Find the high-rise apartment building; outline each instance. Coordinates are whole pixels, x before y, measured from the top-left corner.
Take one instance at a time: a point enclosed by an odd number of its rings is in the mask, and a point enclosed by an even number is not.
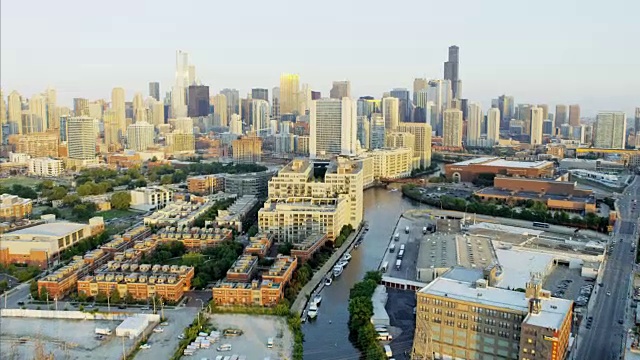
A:
[[[195,138],[193,133],[183,133],[177,130],[173,131],[173,132],[166,134],[166,143],[168,148],[168,152],[174,154],[191,154],[195,152]]]
[[[382,113],[384,118],[385,124],[385,130],[392,131],[396,130],[400,122],[400,113],[399,109],[400,105],[399,99],[392,97],[386,97],[382,99]]]
[[[373,113],[371,117],[370,124],[370,130],[369,134],[370,138],[369,149],[380,149],[385,147],[385,121],[381,113]]]
[[[427,90],[428,84],[428,80],[425,78],[415,78],[413,84],[413,103],[417,106],[418,106],[417,93],[421,91]]]
[[[580,105],[576,104],[569,106],[569,124],[572,126],[576,126],[580,125]]]
[[[127,124],[126,123],[125,95],[125,92],[123,88],[113,88],[111,95],[111,108],[114,112],[115,118],[119,128],[119,132],[118,137],[125,137]]]
[[[556,104],[555,121],[555,128],[561,128],[562,124],[567,124],[569,123],[568,118],[568,109],[566,105],[558,104],[557,106]]]
[[[74,98],[73,101],[73,106],[74,106],[73,110],[74,114],[76,117],[87,116],[89,115],[88,110],[88,99],[82,98]]]
[[[328,158],[334,155],[353,155],[356,151],[357,135],[356,104],[351,98],[335,99],[327,99],[313,100],[310,111],[310,140],[309,149],[311,158]]]
[[[120,130],[119,125],[117,120],[116,111],[112,109],[108,109],[104,114],[104,142],[106,146],[110,149],[119,147],[120,143]]]
[[[44,95],[46,99],[47,113],[47,122],[48,130],[54,130],[59,129],[59,113],[57,105],[57,94],[55,89],[51,88],[47,88]]]
[[[178,50],[176,53],[176,66],[175,81],[171,95],[171,103],[172,117],[175,118],[187,116],[188,112],[186,98],[186,90],[189,85],[189,58],[188,53]]]
[[[636,132],[640,132],[640,107],[636,107],[635,110],[635,117],[634,128]]]
[[[627,124],[626,113],[622,112],[599,112],[596,119],[596,131],[594,143],[594,147],[598,148],[613,149],[624,149],[626,145],[626,130]]]
[[[442,136],[443,132],[442,122],[443,112],[447,109],[451,107],[452,97],[451,80],[431,80],[428,84],[428,101],[433,102],[433,106],[431,124],[430,124],[435,131],[437,136]]]
[[[149,96],[153,98],[157,101],[160,101],[160,86],[159,82],[149,82]]]
[[[482,125],[484,118],[483,110],[480,103],[476,102],[471,102],[468,107],[468,117],[466,139],[466,145],[472,147],[476,147],[481,146],[481,141]]]
[[[248,136],[250,137],[242,137],[232,141],[232,147],[233,159],[235,163],[255,163],[261,161],[262,151],[262,139],[258,137]]]
[[[227,124],[231,119],[231,114],[240,114],[240,97],[238,89],[232,89],[224,88],[220,93],[224,95],[226,99],[227,107]]]
[[[461,86],[459,78],[459,46],[450,46],[448,56],[448,61],[444,63],[444,79],[451,81],[452,96],[457,99],[461,98]]]
[[[261,99],[253,99],[250,104],[251,108],[250,115],[251,113],[251,120],[250,122],[252,131],[258,136],[265,136],[269,134],[270,130],[270,113],[271,113],[268,101]]]
[[[535,106],[531,108],[530,123],[531,128],[530,129],[530,144],[534,146],[540,145],[542,144],[543,130],[543,123],[544,119],[543,114],[543,109]]]
[[[132,150],[139,151],[145,151],[154,144],[154,126],[145,121],[136,122],[136,123],[129,126],[127,132],[127,148]]]
[[[493,108],[493,107],[488,110],[487,115],[487,130],[486,134],[487,144],[489,147],[493,147],[497,143],[499,142],[500,127],[501,121],[501,114],[499,108]]]
[[[223,127],[229,126],[229,121],[227,101],[225,94],[218,94],[212,97],[212,102],[214,109],[214,124],[221,126],[225,126]]]
[[[523,134],[530,135],[531,125],[531,112],[532,104],[518,104],[516,108],[516,118],[523,122]]]
[[[549,106],[546,104],[538,104],[537,107],[542,109],[543,113],[543,120],[544,120],[548,119],[549,115]]]
[[[279,96],[280,104],[280,114],[291,114],[298,113],[299,109],[299,76],[296,74],[282,74],[280,78],[280,98]]]
[[[165,123],[165,116],[164,105],[161,101],[156,101],[151,104],[151,124],[155,126],[157,126],[161,125]]]
[[[271,118],[276,121],[280,121],[280,88],[275,86],[272,90],[271,114]]]
[[[542,280],[535,276],[526,286],[525,292],[521,292],[494,287],[492,277],[497,268],[493,267],[489,271],[489,281],[485,280],[482,270],[455,268],[442,275],[417,292],[416,326],[411,359],[441,359],[446,358],[469,359],[489,359],[564,360],[569,343],[573,318],[573,301],[552,297],[548,291],[542,289]]]
[[[75,166],[83,166],[91,163],[95,163],[96,159],[96,144],[95,123],[93,118],[88,117],[70,117],[67,121],[67,133],[68,155],[69,159],[72,160]]]
[[[45,131],[48,127],[48,114],[46,102],[46,98],[39,94],[35,94],[29,101],[29,112],[31,116],[31,120],[32,124],[31,132],[40,132]],[[74,99],[74,104],[77,99]]]
[[[452,147],[457,148],[462,147],[463,123],[463,115],[461,110],[455,109],[448,109],[444,111],[443,120],[443,146],[448,147]]]
[[[269,102],[269,97],[268,93],[269,93],[268,89],[262,88],[253,88],[251,92],[251,98],[255,100],[263,100]]]
[[[14,90],[9,95],[7,101],[7,121],[9,125],[11,134],[20,134],[21,123],[22,113],[22,100],[21,96],[18,92]]]
[[[346,80],[344,81],[335,81],[333,82],[332,87],[330,91],[330,98],[335,99],[341,99],[345,97],[351,98],[351,88],[350,81]]]
[[[411,102],[410,93],[407,89],[401,88],[395,88],[390,91],[390,96],[398,99],[399,103],[399,121],[410,122],[412,113],[411,108],[412,100]]]
[[[8,142],[14,145],[17,153],[25,153],[33,158],[46,157],[59,157],[59,134],[52,131],[50,132],[37,133],[20,135],[14,135],[10,137]]]
[[[133,116],[134,122],[142,121],[146,121],[146,108],[144,103],[143,96],[141,92],[136,92],[134,95],[132,103],[133,109]]]
[[[409,123],[403,122],[398,125],[397,131],[411,134],[415,137],[414,148],[414,157],[420,158],[419,165],[424,168],[427,168],[431,166],[432,146],[431,142],[432,140],[432,128],[430,124],[426,123]]]
[[[368,117],[363,115],[357,115],[357,140],[360,144],[363,149],[369,149],[370,143],[370,121]]]
[[[209,87],[202,85],[190,85],[188,88],[188,117],[196,117],[207,116],[209,113]]]

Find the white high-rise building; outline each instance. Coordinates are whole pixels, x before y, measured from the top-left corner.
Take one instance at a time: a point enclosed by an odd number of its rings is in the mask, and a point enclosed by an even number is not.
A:
[[[118,137],[123,138],[126,134],[126,126],[127,128],[126,120],[125,97],[125,92],[123,88],[113,88],[111,96],[111,108],[114,112],[115,120],[118,125],[119,131]]]
[[[50,87],[45,90],[45,92],[47,111],[48,129],[59,129],[59,114],[57,106],[57,97],[56,90]]]
[[[448,109],[444,111],[443,118],[443,146],[448,147],[453,147],[455,148],[462,147],[463,118],[463,111],[456,109]]]
[[[241,116],[237,114],[232,114],[231,117],[230,126],[229,124],[230,130],[229,128],[230,133],[238,135],[242,135],[243,133],[243,126],[241,118]]]
[[[385,97],[382,101],[382,109],[385,125],[386,130],[391,131],[395,131],[399,124],[400,119],[399,118],[399,99],[394,97]]]
[[[543,108],[535,106],[531,108],[531,119],[530,140],[530,144],[535,146],[542,144],[543,132],[543,123],[544,119]]]
[[[398,127],[398,131],[408,133],[414,135],[414,157],[419,158],[419,165],[425,168],[431,167],[432,139],[432,128],[430,124],[426,123],[413,123],[401,122]]]
[[[252,129],[256,134],[258,136],[265,136],[269,134],[270,130],[270,110],[268,102],[264,100],[260,99],[253,99],[251,103],[252,109],[251,114],[252,120],[251,118]]]
[[[171,102],[172,118],[186,117],[187,115],[186,90],[189,85],[189,54],[180,50],[176,54],[176,67],[175,82],[172,91],[171,98],[172,104]]]
[[[163,102],[159,101],[154,101],[151,105],[151,124],[155,126],[158,126],[164,124],[165,122],[164,106]]]
[[[41,132],[45,131],[48,127],[48,123],[47,118],[48,115],[46,103],[46,99],[40,94],[35,94],[29,101],[29,111],[32,116],[32,120],[34,127],[31,132]]]
[[[9,123],[11,132],[13,134],[17,133],[21,133],[22,111],[22,101],[21,96],[18,92],[14,90],[9,95],[7,101],[7,122]]]
[[[385,121],[381,113],[374,113],[371,115],[370,128],[370,144],[369,149],[380,149],[385,147]]]
[[[180,133],[189,134],[193,134],[194,130],[193,121],[194,120],[188,117],[182,117],[174,120],[173,119],[174,130]]]
[[[437,79],[429,81],[427,90],[428,94],[428,101],[432,101],[434,105],[431,125],[438,136],[443,136],[443,115],[445,110],[451,107],[452,93],[451,81]]]
[[[481,141],[482,124],[484,116],[480,103],[476,102],[471,102],[468,106],[467,136],[466,141],[467,146],[476,147],[481,145]]]
[[[500,114],[500,110],[497,108],[490,108],[487,114],[487,136],[486,134],[487,142],[487,146],[491,147],[496,144],[499,140],[499,131],[501,115]]]
[[[608,112],[599,112],[597,116],[596,123],[597,128],[594,143],[594,147],[598,148],[613,149],[624,149],[626,145],[626,132],[627,124],[626,113],[620,112],[606,111]]]
[[[146,116],[146,107],[145,107],[142,93],[138,92],[134,94],[133,103],[133,109],[134,121],[136,122],[143,121],[147,121]]]
[[[311,158],[328,158],[334,155],[353,155],[356,151],[357,136],[356,103],[349,98],[337,99],[329,99],[326,98],[313,101],[310,111],[310,139],[309,150]]]
[[[127,134],[127,148],[132,150],[139,151],[145,151],[154,144],[154,126],[145,121],[140,121],[128,126]]]
[[[214,108],[214,124],[225,127],[229,126],[229,121],[227,99],[224,94],[218,94],[213,96],[210,102]]]
[[[68,155],[69,159],[77,160],[82,162],[87,161],[95,161],[96,157],[96,146],[95,123],[94,119],[89,117],[84,116],[82,117],[70,117],[67,121],[67,133]]]

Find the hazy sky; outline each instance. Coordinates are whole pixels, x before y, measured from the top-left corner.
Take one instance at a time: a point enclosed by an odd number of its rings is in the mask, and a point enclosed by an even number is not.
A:
[[[169,90],[174,77],[175,51],[179,49],[189,52],[197,70],[197,77],[215,93],[226,87],[237,88],[243,96],[253,87],[278,87],[280,72],[299,72],[302,81],[327,96],[333,80],[350,79],[352,84],[352,96],[371,95],[378,97],[395,86],[411,88],[414,77],[442,78],[448,45],[460,45],[460,76],[463,81],[462,96],[489,106],[491,99],[503,93],[514,95],[517,103],[580,103],[583,115],[593,115],[599,110],[623,110],[630,114],[640,101],[640,0],[622,0],[454,1],[417,0],[413,1],[299,0],[155,1],[1,0],[0,5],[0,79],[5,96],[14,88],[27,98],[51,85],[57,89],[60,104],[70,106],[74,97],[109,98],[112,87],[125,87],[129,101],[137,90],[147,95],[149,81],[160,81],[162,93]]]

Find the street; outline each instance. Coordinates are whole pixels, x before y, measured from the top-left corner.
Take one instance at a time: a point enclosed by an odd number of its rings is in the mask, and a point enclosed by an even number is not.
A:
[[[602,287],[597,285],[593,308],[585,315],[593,318],[591,329],[582,326],[579,330],[576,359],[611,360],[622,358],[627,316],[627,305],[630,294],[630,278],[634,262],[635,252],[631,249],[637,238],[636,234],[638,218],[638,212],[634,209],[633,200],[640,198],[640,183],[637,179],[628,187],[618,201],[618,206],[621,217],[616,223],[612,240],[617,242],[607,260],[601,280]]]

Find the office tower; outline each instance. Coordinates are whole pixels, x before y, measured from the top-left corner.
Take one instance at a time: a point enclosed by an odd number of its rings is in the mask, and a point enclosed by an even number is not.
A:
[[[225,94],[218,94],[212,97],[212,101],[214,109],[214,123],[219,125],[225,127],[229,126],[229,121],[227,100]]]
[[[310,111],[310,140],[309,149],[311,158],[329,158],[334,155],[351,155],[355,154],[356,148],[357,124],[356,117],[356,105],[354,101],[349,98],[337,99],[327,99],[313,100]]]
[[[268,89],[262,88],[253,88],[251,94],[251,98],[253,99],[257,99],[264,100],[268,102],[269,102],[269,97],[268,93],[269,93]]]
[[[232,114],[231,116],[231,120],[229,126],[229,130],[231,134],[240,135],[244,134],[243,133],[243,126],[241,118],[239,114]]]
[[[531,130],[531,111],[532,105],[528,104],[518,104],[516,110],[516,118],[523,122],[523,133],[529,135]]]
[[[73,101],[73,107],[74,105],[73,111],[75,116],[78,117],[84,116],[88,116],[88,99],[82,98],[74,98]]]
[[[634,128],[636,132],[640,132],[640,107],[636,107],[635,110],[635,119]]]
[[[146,109],[145,107],[142,93],[138,92],[134,94],[132,105],[132,118],[135,122],[142,121],[146,121]]]
[[[509,130],[509,123],[514,116],[514,98],[511,96],[501,95],[498,99],[498,108],[500,111],[501,116],[500,127],[501,130]]]
[[[268,135],[270,128],[270,109],[268,101],[261,99],[253,99],[251,103],[250,102],[252,108],[250,112],[251,114],[251,127],[252,131],[258,136],[264,136]]]
[[[341,99],[345,97],[351,98],[351,88],[350,81],[346,80],[344,81],[335,81],[333,82],[332,87],[330,91],[330,98],[335,99]]]
[[[45,131],[48,127],[48,123],[47,118],[48,114],[46,104],[46,98],[39,94],[35,94],[29,101],[29,112],[32,116],[33,125],[30,132],[41,132]]]
[[[385,124],[385,129],[389,131],[395,131],[400,121],[399,110],[399,99],[392,97],[387,97],[382,99],[382,113],[384,118]]]
[[[457,109],[446,109],[443,115],[443,146],[457,148],[462,147],[463,119],[462,111]]]
[[[139,151],[145,151],[154,144],[154,126],[145,121],[141,121],[128,126],[127,133],[127,148],[132,150]]]
[[[45,94],[47,110],[47,129],[59,129],[59,113],[57,105],[57,97],[56,90],[50,87],[45,90]]]
[[[438,136],[442,136],[443,129],[442,126],[442,119],[443,113],[446,109],[450,108],[452,99],[451,81],[447,80],[431,80],[428,84],[428,100],[434,103],[433,114],[431,124],[432,127]]]
[[[363,149],[369,149],[370,143],[370,121],[368,117],[360,114],[357,118],[357,139]]]
[[[251,112],[252,108],[251,106],[252,100],[251,98],[247,98],[245,99],[241,99],[240,104],[240,112],[241,118],[246,125],[247,125],[249,129],[252,128],[251,120],[252,120]],[[249,93],[248,96],[250,96]]]
[[[311,93],[311,100],[316,100],[321,99],[321,92],[312,90]]]
[[[572,126],[576,126],[580,125],[580,107],[578,104],[574,104],[569,106],[569,124]]]
[[[543,122],[543,135],[552,136],[553,134],[554,129],[553,126],[553,121],[548,119],[544,119]]]
[[[149,82],[149,96],[153,98],[157,101],[160,101],[160,86],[159,82]]]
[[[175,81],[172,89],[171,100],[172,117],[175,118],[187,116],[186,90],[189,84],[189,58],[188,53],[178,50],[176,53],[176,66]]]
[[[0,127],[5,124],[7,123],[7,106],[4,97],[2,89],[0,89]]]
[[[19,134],[22,112],[22,99],[19,93],[14,90],[9,95],[7,101],[7,121],[10,125],[10,129],[11,134]]]
[[[209,113],[209,87],[202,85],[190,85],[188,88],[188,117],[196,117],[207,116]]]
[[[448,61],[444,63],[444,79],[451,81],[452,94],[453,98],[460,98],[461,96],[459,76],[459,48],[460,47],[456,46],[449,47]]]
[[[548,119],[549,113],[549,106],[546,104],[538,104],[537,107],[542,109],[543,111],[543,120],[544,120]]]
[[[95,119],[99,120],[103,120],[103,108],[104,108],[102,103],[98,101],[94,101],[96,102],[90,102],[88,105],[88,116]]]
[[[115,118],[118,124],[119,128],[119,136],[124,137],[126,133],[126,120],[125,97],[125,92],[123,88],[117,88],[112,89],[111,98],[111,109],[114,110]]]
[[[193,134],[194,130],[193,119],[192,119],[188,117],[184,117],[172,120],[173,126],[175,131],[177,131],[181,133],[188,133]]]
[[[624,149],[626,145],[626,130],[627,124],[626,113],[622,112],[599,112],[596,119],[596,132],[595,136],[594,147],[608,149]]]
[[[382,101],[374,98],[370,96],[360,97],[357,101],[357,112],[358,116],[367,116],[369,119],[373,113],[382,113]]]
[[[298,96],[299,94],[299,76],[296,74],[282,74],[280,78],[280,114],[293,114],[298,112],[299,104]]]
[[[491,147],[495,145],[495,144],[499,142],[499,138],[501,119],[500,112],[499,108],[492,108],[487,112],[487,128],[486,137],[488,146]]]
[[[416,107],[425,109],[426,107],[427,102],[429,102],[429,93],[427,88],[423,88],[425,89],[421,89],[416,92],[414,92],[414,102]]]
[[[82,162],[85,161],[95,161],[96,157],[96,140],[94,119],[86,116],[84,117],[70,117],[67,121],[67,130],[68,158]]]
[[[161,125],[165,123],[165,118],[164,105],[161,101],[157,101],[151,104],[151,124],[155,126],[157,126]]]
[[[374,113],[371,117],[370,124],[370,142],[369,149],[382,149],[385,145],[385,121],[383,115],[378,113]]]
[[[558,104],[560,105],[556,105],[555,116],[555,126],[556,128],[560,128],[563,124],[568,124],[568,110],[566,105],[564,105]]]
[[[420,158],[420,167],[427,168],[431,166],[431,153],[432,143],[431,145],[432,128],[430,124],[426,123],[407,123],[403,122],[398,125],[397,131],[400,132],[412,134],[415,138],[414,157]]]
[[[230,121],[232,114],[236,114],[240,115],[240,100],[239,91],[236,89],[230,89],[226,88],[219,92],[226,97],[227,107],[227,121]]]
[[[271,116],[272,120],[279,121],[280,119],[280,88],[275,86],[272,90],[272,95],[271,112],[272,110]]]
[[[390,96],[399,99],[399,121],[410,122],[411,120],[411,104],[412,104],[409,91],[403,88],[395,88],[390,91]]]
[[[469,104],[468,108],[469,118],[468,116],[466,139],[466,145],[470,147],[474,147],[481,146],[481,141],[482,125],[484,118],[483,110],[479,102],[473,102]]]
[[[571,127],[571,139],[574,140],[578,141],[582,144],[586,143],[587,142],[586,138],[585,125],[581,124],[580,125]]]
[[[413,84],[413,102],[417,107],[418,105],[417,94],[421,91],[423,91],[427,89],[428,85],[428,80],[425,78],[415,78]]]
[[[113,147],[114,148],[119,147],[120,143],[120,130],[119,125],[117,120],[116,111],[112,109],[108,109],[104,114],[104,141],[105,145],[109,148]],[[61,135],[61,141],[65,141],[62,137]],[[66,140],[66,133],[65,138]]]
[[[544,121],[543,113],[543,109],[535,106],[530,109],[531,114],[530,117],[530,144],[534,146],[542,144],[543,130],[543,119]]]

